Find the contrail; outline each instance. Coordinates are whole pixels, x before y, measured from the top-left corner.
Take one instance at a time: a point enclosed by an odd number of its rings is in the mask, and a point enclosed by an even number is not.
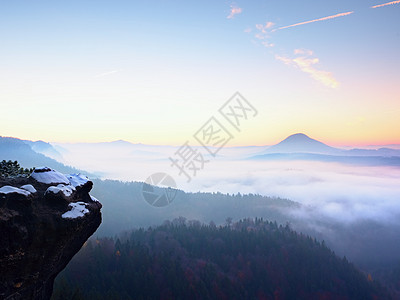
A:
[[[381,7],[395,4],[399,4],[400,2],[400,0],[396,0],[398,1],[394,1],[378,5],[373,6],[370,8],[377,8]]]
[[[303,22],[278,28],[279,30],[292,27],[298,26],[310,23],[316,22],[323,21],[340,17],[346,16],[351,14],[355,12],[353,11],[349,12],[341,13],[334,15],[325,17],[308,21]],[[396,2],[400,2],[400,0],[398,1],[393,1]]]

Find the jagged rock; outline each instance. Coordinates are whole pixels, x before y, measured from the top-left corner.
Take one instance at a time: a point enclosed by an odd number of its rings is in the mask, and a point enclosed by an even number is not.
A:
[[[101,204],[89,194],[93,184],[88,178],[80,174],[64,175],[48,168],[37,168],[29,178],[0,178],[0,299],[50,299],[54,280],[57,275],[80,249],[84,243],[96,230],[101,222]]]

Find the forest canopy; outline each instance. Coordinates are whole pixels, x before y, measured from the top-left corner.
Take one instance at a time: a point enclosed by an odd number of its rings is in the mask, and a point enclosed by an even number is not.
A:
[[[385,290],[372,280],[371,276],[362,273],[344,258],[337,257],[324,243],[291,230],[289,225],[285,226],[259,219],[246,219],[232,224],[230,219],[225,225],[217,226],[213,223],[206,225],[196,221],[188,221],[184,218],[177,218],[160,226],[134,230],[113,238],[104,238],[88,241],[82,249],[57,279],[53,299],[239,299],[389,299]]]

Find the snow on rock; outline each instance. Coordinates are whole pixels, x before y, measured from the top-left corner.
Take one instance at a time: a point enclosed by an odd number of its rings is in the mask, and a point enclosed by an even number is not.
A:
[[[57,194],[61,192],[67,197],[71,196],[74,190],[76,189],[72,186],[70,185],[66,185],[60,184],[56,186],[51,186],[46,190],[45,194],[50,193],[50,192],[56,194]]]
[[[87,213],[90,211],[85,207],[86,203],[82,202],[77,202],[75,203],[71,203],[70,202],[69,207],[73,208],[69,211],[65,212],[62,216],[62,218],[68,218],[72,219],[80,217],[82,217]]]
[[[28,184],[29,185],[24,185],[20,187],[20,188],[29,192],[33,194],[37,192],[37,191],[32,185]]]
[[[17,193],[25,196],[29,196],[31,193],[28,191],[24,189],[20,189],[15,187],[9,186],[4,186],[0,188],[0,194],[8,194]]]
[[[31,177],[35,179],[36,181],[47,184],[64,184],[68,185],[70,183],[66,176],[59,172],[54,170],[47,167],[42,167],[34,170],[34,171],[31,175]]]
[[[70,184],[76,188],[77,187],[83,186],[85,184],[89,181],[88,177],[79,173],[80,174],[72,174],[66,175],[67,179],[68,179]]]
[[[90,196],[92,201],[97,202],[101,202],[99,200],[91,195]]]

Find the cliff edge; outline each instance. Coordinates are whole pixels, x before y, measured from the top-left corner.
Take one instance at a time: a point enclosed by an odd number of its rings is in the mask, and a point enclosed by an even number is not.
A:
[[[85,242],[97,229],[101,223],[101,203],[89,194],[93,184],[87,177],[80,174],[65,175],[49,168],[44,167],[36,169],[29,177],[22,177],[0,178],[0,299],[50,299],[52,292],[54,279],[80,249]]]

